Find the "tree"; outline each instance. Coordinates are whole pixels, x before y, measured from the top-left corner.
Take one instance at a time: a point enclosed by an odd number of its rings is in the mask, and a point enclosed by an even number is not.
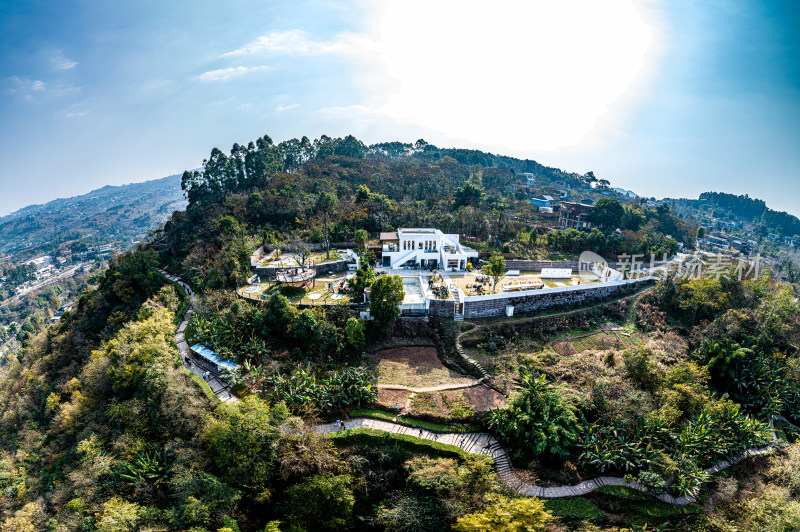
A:
[[[306,309],[298,313],[292,325],[292,332],[295,339],[298,344],[311,348],[319,343],[320,335],[320,322],[312,310]]]
[[[306,242],[298,238],[294,238],[290,243],[294,250],[290,253],[300,268],[305,268],[311,255],[311,250]]]
[[[301,530],[340,530],[348,528],[352,514],[355,498],[350,486],[354,479],[348,475],[334,475],[326,474],[313,476],[288,488],[286,492],[291,524]]]
[[[364,292],[367,287],[371,286],[375,277],[375,272],[366,256],[368,254],[362,254],[360,262],[360,267],[356,272],[354,280],[352,282],[352,301],[359,303],[363,303]]]
[[[366,248],[368,237],[368,232],[364,229],[359,229],[355,231],[354,238],[354,244],[356,248],[357,252],[363,252]]]
[[[491,411],[489,425],[497,434],[498,439],[510,448],[513,455],[521,459],[543,456],[562,459],[568,456],[578,436],[578,426],[576,417],[571,407],[565,403],[558,388],[553,387],[546,379],[545,375],[537,376],[525,369],[521,369],[519,378],[513,382],[519,390],[517,394],[512,397],[507,406]]]
[[[401,277],[394,275],[383,275],[373,282],[370,297],[370,308],[371,314],[380,328],[386,327],[391,324],[399,317],[400,313],[399,305],[403,300],[405,294]]]
[[[365,336],[363,323],[358,319],[354,317],[349,317],[346,323],[345,330],[345,336],[348,342],[355,351],[358,351],[362,349],[365,343]]]
[[[502,255],[493,254],[484,268],[485,273],[493,278],[493,284],[492,291],[495,292],[497,283],[500,277],[504,274],[506,269],[505,260]]]
[[[330,260],[330,246],[328,230],[328,215],[338,202],[336,197],[324,190],[319,196],[316,205],[316,210],[322,212],[323,216],[326,248],[326,259]]]
[[[484,195],[483,191],[484,191],[483,187],[469,182],[466,182],[463,186],[458,188],[455,193],[454,210],[456,210],[462,206],[477,206]]]
[[[280,435],[277,425],[288,417],[288,410],[280,403],[274,407],[256,397],[251,395],[234,404],[223,404],[216,410],[217,420],[207,431],[206,437],[217,467],[224,472],[228,482],[238,486],[246,486],[257,491],[257,497],[268,495],[268,491],[264,491],[264,486],[268,484],[275,470],[276,445]]]
[[[491,497],[493,503],[483,511],[467,514],[458,519],[453,528],[458,532],[481,532],[485,531],[502,532],[544,532],[548,523],[554,519],[552,515],[545,510],[543,501],[535,497],[512,498],[498,495]]]
[[[611,198],[601,198],[595,205],[592,211],[592,219],[595,224],[603,228],[616,228],[620,226],[625,213],[624,209],[619,200]]]
[[[261,316],[261,325],[274,334],[281,335],[286,334],[291,326],[296,313],[296,309],[285,296],[279,293],[273,293],[267,301],[266,306]]]
[[[704,238],[706,234],[706,230],[704,226],[699,226],[697,229],[696,236],[699,240],[700,239]]]

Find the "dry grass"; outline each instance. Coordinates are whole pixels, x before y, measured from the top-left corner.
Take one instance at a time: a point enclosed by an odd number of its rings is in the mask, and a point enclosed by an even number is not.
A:
[[[378,372],[378,383],[386,385],[390,384],[407,386],[414,388],[422,388],[446,385],[472,383],[474,379],[449,369],[440,362],[434,347],[401,347],[381,351],[372,357],[372,361],[376,364]]]

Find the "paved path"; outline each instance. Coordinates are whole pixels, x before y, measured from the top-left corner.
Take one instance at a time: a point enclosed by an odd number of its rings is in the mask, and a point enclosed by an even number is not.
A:
[[[543,487],[529,484],[520,479],[512,470],[508,455],[499,442],[489,433],[441,433],[415,428],[386,421],[368,418],[354,418],[345,421],[345,429],[368,428],[385,432],[405,435],[455,446],[469,453],[488,456],[493,459],[499,478],[517,494],[545,498],[556,498],[580,496],[585,495],[605,485],[616,486],[623,486],[646,492],[646,488],[636,481],[629,482],[622,478],[605,476],[594,478],[572,486]],[[773,442],[764,447],[748,450],[729,460],[724,460],[705,471],[710,474],[717,473],[748,458],[772,452],[776,436],[773,433]],[[697,501],[691,497],[674,497],[667,494],[653,496],[663,502],[676,505],[687,505]],[[315,429],[320,435],[343,430],[334,423],[318,424]]]
[[[174,335],[175,342],[180,354],[180,357],[183,367],[202,378],[204,373],[212,368],[202,366],[203,361],[193,355],[190,349],[185,336],[185,331],[192,316],[194,303],[197,301],[197,297],[188,284],[178,277],[170,275],[164,270],[158,269],[159,272],[170,280],[180,285],[183,289],[190,299],[190,305],[184,313]],[[221,402],[235,402],[239,399],[229,393],[229,387],[227,383],[212,372],[210,378],[206,380],[212,391]],[[187,363],[187,359],[191,360],[191,363]]]

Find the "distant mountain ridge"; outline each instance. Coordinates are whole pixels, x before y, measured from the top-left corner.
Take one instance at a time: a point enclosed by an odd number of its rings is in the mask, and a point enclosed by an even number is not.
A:
[[[166,220],[174,211],[185,208],[186,204],[180,185],[180,174],[153,180],[116,186],[108,185],[81,195],[53,200],[43,204],[30,205],[0,218],[0,252],[9,253],[51,242],[55,243],[89,237],[105,242],[135,239]]]

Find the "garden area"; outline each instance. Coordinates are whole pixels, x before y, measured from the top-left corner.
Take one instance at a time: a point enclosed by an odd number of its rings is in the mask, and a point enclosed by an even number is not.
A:
[[[509,276],[505,275],[499,278],[497,282],[496,293],[501,293],[505,291],[536,289],[545,288],[553,288],[595,283],[600,281],[594,274],[573,275],[567,279],[550,279],[541,277],[541,272],[535,271],[521,271],[519,276]],[[491,293],[493,282],[492,278],[480,272],[462,274],[454,273],[448,274],[457,287],[461,289],[466,295],[481,295],[481,293]]]
[[[269,254],[261,260],[260,266],[274,268],[292,268],[300,266],[299,261],[303,260],[305,265],[316,265],[345,260],[348,258],[346,254],[335,250],[331,250],[329,259],[325,251],[307,253],[301,259],[298,254],[288,253],[281,254],[276,257],[274,253]]]

